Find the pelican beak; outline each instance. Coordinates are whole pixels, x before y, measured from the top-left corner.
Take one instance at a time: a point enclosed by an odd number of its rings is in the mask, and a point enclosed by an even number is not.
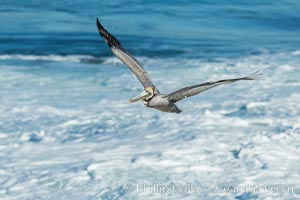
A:
[[[152,94],[149,92],[144,90],[144,91],[140,93],[140,94],[133,98],[129,100],[130,103],[135,102],[139,100],[143,100],[151,96]]]

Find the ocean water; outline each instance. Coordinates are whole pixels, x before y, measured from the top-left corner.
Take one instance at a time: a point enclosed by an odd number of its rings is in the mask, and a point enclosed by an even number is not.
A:
[[[157,1],[125,0],[103,1],[89,0],[83,1],[1,0],[0,13],[1,28],[0,35],[0,200],[25,199],[101,199],[105,200],[126,199],[239,199],[300,199],[300,5],[298,0],[206,1]],[[137,57],[146,69],[161,92],[168,93],[185,86],[227,78],[244,76],[258,70],[264,73],[264,80],[246,81],[218,87],[177,103],[183,112],[178,115],[145,108],[141,102],[132,104],[127,101],[142,91],[142,87],[127,68],[113,55],[98,35],[95,22],[98,16],[104,26],[120,40],[125,48]]]

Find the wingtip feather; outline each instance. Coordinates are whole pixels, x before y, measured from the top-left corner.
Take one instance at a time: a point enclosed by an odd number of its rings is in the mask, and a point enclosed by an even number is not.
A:
[[[262,73],[258,70],[248,76],[243,78],[245,80],[262,80],[264,78],[263,73]]]
[[[98,30],[102,30],[103,28],[102,24],[100,22],[98,16],[96,19],[96,22]]]

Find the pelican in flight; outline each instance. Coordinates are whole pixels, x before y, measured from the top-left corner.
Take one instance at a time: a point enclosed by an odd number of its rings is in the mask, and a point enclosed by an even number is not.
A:
[[[248,76],[240,78],[229,79],[203,83],[183,88],[175,91],[169,94],[162,94],[153,83],[150,78],[147,72],[143,68],[137,60],[127,51],[123,47],[119,41],[103,27],[98,18],[97,18],[96,22],[99,34],[105,42],[110,48],[114,55],[120,59],[135,75],[144,87],[144,91],[135,97],[129,100],[130,102],[134,102],[142,100],[145,106],[148,107],[160,110],[160,111],[174,113],[181,113],[182,111],[177,107],[175,103],[187,97],[193,96],[211,88],[224,84],[232,83],[237,81],[244,80],[255,80],[261,75],[258,71]]]

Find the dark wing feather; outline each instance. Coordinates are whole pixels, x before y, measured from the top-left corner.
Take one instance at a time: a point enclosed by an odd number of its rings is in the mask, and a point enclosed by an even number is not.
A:
[[[142,84],[145,88],[150,86],[155,88],[158,91],[152,82],[148,74],[134,57],[124,49],[119,41],[104,28],[97,18],[97,24],[98,30],[100,35],[103,39],[108,45],[111,49],[114,54],[126,65],[128,66],[131,71],[132,71]]]
[[[214,82],[209,82],[203,83],[196,85],[188,87],[183,88],[173,92],[172,93],[167,95],[167,97],[170,101],[175,102],[179,101],[187,97],[193,96],[198,94],[211,88],[224,84],[226,84],[242,80],[254,80],[259,78],[262,74],[257,71],[249,76],[241,78],[231,79],[221,80]]]

